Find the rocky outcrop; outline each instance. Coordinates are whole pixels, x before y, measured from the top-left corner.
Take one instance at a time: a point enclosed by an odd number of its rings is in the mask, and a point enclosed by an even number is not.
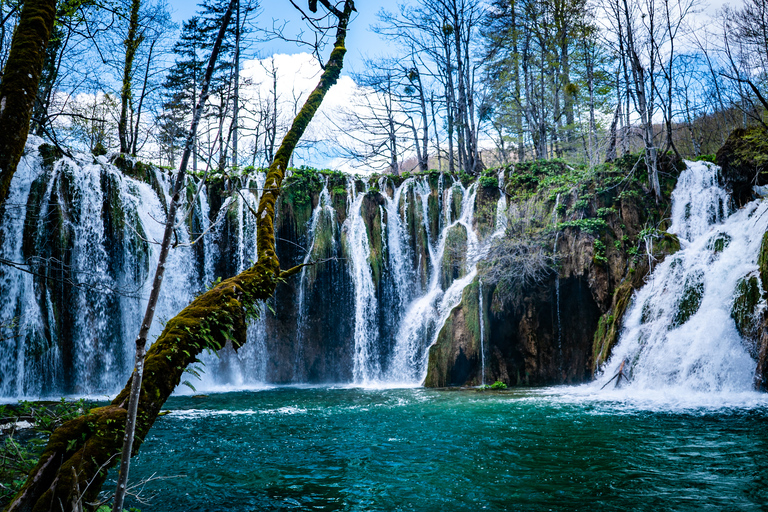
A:
[[[545,238],[550,241],[553,260],[550,273],[543,272],[536,282],[521,283],[512,294],[498,278],[494,269],[494,252],[481,264],[478,278],[466,289],[461,302],[451,313],[430,350],[426,386],[476,385],[500,380],[510,385],[541,385],[588,381],[610,354],[621,330],[621,322],[635,289],[641,285],[651,266],[679,248],[676,238],[664,232],[664,213],[672,187],[667,183],[665,200],[657,205],[648,194],[642,181],[625,178],[634,162],[626,156],[616,168],[608,169],[589,178],[559,162],[520,165],[509,173],[509,228],[506,235],[526,245],[528,240]],[[480,317],[485,318],[482,344],[478,326]],[[479,367],[484,354],[486,372],[481,375]],[[479,288],[482,278],[484,301],[479,301]]]
[[[734,130],[716,154],[716,163],[721,167],[723,179],[731,190],[737,205],[741,206],[753,199],[753,187],[768,185],[768,132],[762,127],[754,126],[746,129],[742,128]]]

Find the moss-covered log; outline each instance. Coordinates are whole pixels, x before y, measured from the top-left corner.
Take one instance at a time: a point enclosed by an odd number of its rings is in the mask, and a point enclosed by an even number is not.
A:
[[[53,29],[57,0],[28,0],[24,2],[19,21],[13,36],[11,48],[0,85],[0,162],[0,210],[5,203],[13,176],[24,151],[30,125],[31,118],[46,55],[46,49]]]
[[[348,22],[354,7],[353,0],[346,0],[343,11],[332,9],[338,20],[335,45],[318,84],[297,116],[270,166],[258,211],[258,260],[255,265],[200,296],[175,317],[168,321],[161,335],[147,353],[137,419],[135,453],[152,426],[164,403],[182,379],[188,365],[194,363],[205,349],[218,350],[228,341],[236,345],[245,338],[246,318],[255,311],[257,303],[271,297],[280,278],[290,275],[293,271],[281,272],[275,249],[274,224],[275,206],[291,154],[329,89],[338,80],[346,51],[344,44]],[[126,410],[131,384],[131,380],[109,406],[95,409],[88,414],[66,423],[54,432],[40,460],[29,476],[23,488],[6,510],[11,511],[46,511],[60,508],[64,511],[90,508],[121,448],[125,426]]]

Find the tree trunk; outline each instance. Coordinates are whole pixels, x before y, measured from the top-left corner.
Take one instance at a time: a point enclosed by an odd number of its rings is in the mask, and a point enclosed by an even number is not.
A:
[[[138,107],[136,111],[136,117],[132,139],[131,155],[136,156],[138,149],[138,144],[140,123],[144,100],[145,101],[150,71],[150,66],[155,46],[157,42],[157,38],[150,44],[149,52],[141,94],[139,100]]]
[[[13,176],[24,151],[29,130],[32,112],[46,55],[46,48],[53,29],[57,0],[27,0],[22,9],[18,25],[14,33],[8,58],[0,86],[0,155],[0,211],[4,206]]]
[[[214,43],[203,83],[199,100],[193,116],[193,120],[186,142],[179,171],[176,177],[171,201],[168,210],[163,238],[153,284],[142,324],[136,340],[135,361],[135,370],[132,378],[123,447],[121,453],[121,462],[116,491],[113,512],[122,512],[128,481],[130,462],[135,431],[137,414],[142,381],[147,339],[154,317],[155,309],[159,296],[176,220],[176,214],[181,198],[181,192],[185,183],[186,171],[201,115],[208,98],[209,87],[221,46],[236,0],[231,0],[229,7],[224,14],[216,41]]]
[[[121,95],[121,113],[118,125],[118,135],[120,143],[120,151],[125,154],[129,153],[131,149],[131,144],[129,139],[130,131],[128,121],[128,114],[129,104],[131,100],[131,84],[134,58],[141,39],[137,34],[139,23],[139,13],[141,4],[141,0],[132,0],[128,34],[124,44],[126,48]]]
[[[238,162],[239,142],[239,111],[240,107],[239,100],[240,89],[239,85],[240,77],[240,46],[241,42],[240,11],[240,1],[237,0],[236,13],[236,30],[234,82],[234,97],[232,138],[232,148],[233,166],[237,168],[239,164]]]
[[[246,337],[246,319],[258,314],[257,304],[271,296],[279,280],[293,274],[296,269],[281,273],[275,249],[274,224],[275,208],[285,173],[292,153],[330,88],[339,78],[346,50],[345,43],[348,22],[354,7],[353,0],[346,0],[343,11],[339,13],[335,44],[319,82],[294,120],[270,166],[257,213],[258,231],[258,259],[256,264],[198,297],[175,317],[168,321],[162,333],[147,353],[144,379],[141,388],[137,419],[135,453],[153,424],[164,403],[179,383],[186,368],[207,348],[218,350],[229,341],[238,348]],[[121,446],[131,381],[109,406],[97,408],[63,425],[54,431],[38,463],[7,511],[50,511],[53,504],[64,504],[64,512],[72,509],[72,503],[89,503],[94,501]],[[78,486],[83,494],[79,496]]]

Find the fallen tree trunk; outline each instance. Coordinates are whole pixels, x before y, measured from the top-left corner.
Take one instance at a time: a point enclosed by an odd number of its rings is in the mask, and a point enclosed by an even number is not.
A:
[[[258,260],[255,265],[198,297],[178,315],[168,321],[160,336],[147,353],[136,424],[135,454],[153,424],[166,400],[178,385],[188,365],[196,361],[204,349],[219,350],[230,340],[237,349],[244,338],[247,319],[257,314],[259,303],[271,297],[279,280],[291,274],[291,270],[281,273],[275,249],[274,222],[276,201],[293,151],[331,86],[338,80],[343,64],[347,26],[354,7],[354,0],[345,0],[343,12],[323,2],[327,9],[338,18],[334,48],[325,66],[319,82],[294,120],[269,168],[257,213],[258,231]],[[54,431],[37,465],[31,472],[22,489],[6,510],[10,512],[61,510],[65,512],[92,508],[110,467],[114,465],[122,444],[127,413],[126,409],[131,386],[130,379],[125,388],[108,406],[99,408],[66,423]]]

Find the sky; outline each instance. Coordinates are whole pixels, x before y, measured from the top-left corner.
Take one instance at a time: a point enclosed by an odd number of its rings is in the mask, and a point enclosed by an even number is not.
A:
[[[357,71],[363,71],[365,59],[386,55],[389,42],[385,42],[369,28],[377,21],[377,13],[381,8],[395,9],[396,1],[357,0],[358,12],[350,23],[347,39],[347,51],[341,79],[328,93],[318,113],[310,124],[303,139],[325,141],[333,139],[336,143],[320,142],[296,151],[296,165],[305,164],[354,172],[365,171],[350,161],[324,148],[333,147],[345,140],[346,135],[335,127],[343,124],[343,115],[350,109],[350,99],[367,93],[355,84],[351,75]],[[292,117],[294,107],[292,97],[299,92],[307,93],[312,90],[321,71],[317,62],[307,51],[307,47],[279,40],[258,43],[251,53],[256,59],[244,62],[242,75],[252,83],[241,94],[253,97],[268,95],[271,81],[264,66],[270,66],[269,59],[274,57],[276,66],[279,70],[278,87],[280,91],[279,108],[282,117]],[[307,29],[298,12],[290,4],[289,0],[261,0],[261,9],[257,24],[266,27],[287,22],[286,32],[295,34],[302,29]],[[168,0],[174,22],[180,26],[182,22],[194,16],[197,10],[197,2],[185,0]],[[329,53],[327,48],[322,57]],[[354,144],[348,139],[346,144]]]
[[[357,5],[358,13],[351,23],[347,38],[347,44],[348,52],[345,63],[345,74],[357,70],[362,70],[363,64],[366,57],[374,57],[386,51],[386,44],[374,33],[370,29],[371,25],[377,22],[376,15],[381,8],[385,7],[390,9],[395,7],[395,2],[368,0],[358,0]],[[288,22],[288,30],[298,30],[305,26],[300,16],[288,0],[261,0],[261,12],[259,16],[259,24],[263,26],[271,26],[273,20],[277,23]],[[283,54],[298,54],[307,50],[295,44],[281,41],[259,43],[257,53],[262,57],[266,57],[276,53]],[[197,2],[188,0],[168,0],[174,21],[179,24],[193,16],[197,9]],[[305,4],[306,0],[300,0]]]

